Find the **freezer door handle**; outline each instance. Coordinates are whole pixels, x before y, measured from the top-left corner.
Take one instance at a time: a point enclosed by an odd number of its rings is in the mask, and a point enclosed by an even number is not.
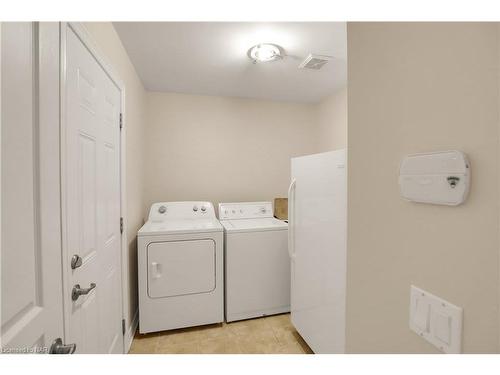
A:
[[[292,178],[288,191],[288,251],[290,259],[293,260],[295,256],[295,247],[294,228],[295,216],[294,218],[295,212],[295,192],[296,180]]]

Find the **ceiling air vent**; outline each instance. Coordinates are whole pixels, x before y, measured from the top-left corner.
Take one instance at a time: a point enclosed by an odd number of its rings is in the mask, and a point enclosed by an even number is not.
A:
[[[299,66],[300,69],[309,69],[318,70],[322,68],[331,58],[330,56],[321,55],[309,54],[309,55]]]

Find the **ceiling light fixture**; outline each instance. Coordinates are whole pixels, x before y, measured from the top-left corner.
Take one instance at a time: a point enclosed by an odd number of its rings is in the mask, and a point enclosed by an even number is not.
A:
[[[262,62],[269,62],[277,60],[283,58],[283,48],[275,44],[266,43],[262,43],[254,46],[249,49],[247,53],[248,57],[253,60],[253,63]]]

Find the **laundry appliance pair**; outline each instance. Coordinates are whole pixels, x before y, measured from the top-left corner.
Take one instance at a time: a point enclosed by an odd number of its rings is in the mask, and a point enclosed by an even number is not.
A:
[[[219,203],[219,222],[212,202],[158,202],[151,206],[148,221],[138,232],[139,330],[144,333],[210,324],[240,320],[286,312],[290,311],[290,265],[287,240],[287,222],[273,218],[272,202]]]

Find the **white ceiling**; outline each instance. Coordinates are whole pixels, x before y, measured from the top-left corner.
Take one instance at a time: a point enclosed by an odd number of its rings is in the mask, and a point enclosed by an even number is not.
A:
[[[275,23],[221,22],[115,22],[114,25],[143,83],[147,90],[154,91],[255,98],[303,102],[316,102],[347,85],[347,55],[346,24],[337,22],[303,22],[299,23],[279,22]],[[257,43],[274,43],[283,47],[287,55],[284,59],[268,63],[253,64],[247,56],[247,50]],[[309,53],[334,56],[320,71],[297,69],[299,65]]]

